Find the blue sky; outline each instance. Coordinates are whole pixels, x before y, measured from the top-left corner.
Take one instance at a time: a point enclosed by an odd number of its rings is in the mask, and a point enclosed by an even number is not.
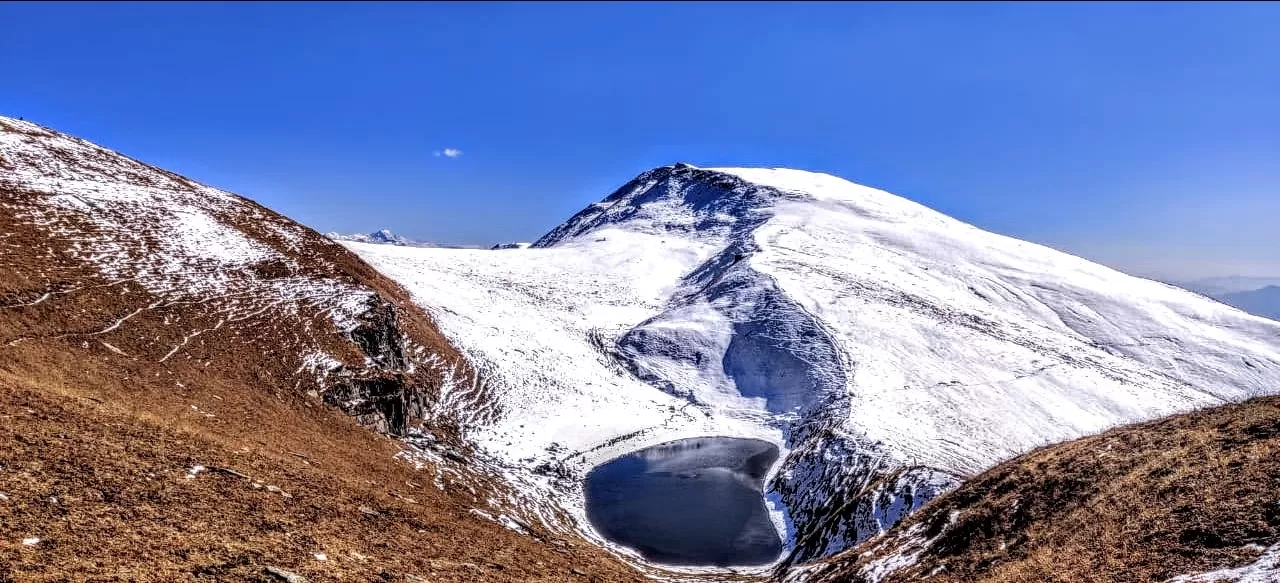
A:
[[[369,231],[379,227],[446,244],[532,239],[647,168],[667,164],[784,166],[823,171],[895,192],[987,229],[1055,246],[1133,272],[1171,278],[1280,274],[1280,76],[1280,4],[1146,3],[927,4],[731,3],[121,4],[0,3],[0,113],[40,122],[257,200],[320,230]]]

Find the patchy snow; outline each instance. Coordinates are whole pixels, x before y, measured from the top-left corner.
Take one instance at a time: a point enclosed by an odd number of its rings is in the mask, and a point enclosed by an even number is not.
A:
[[[678,438],[717,435],[768,439],[783,448],[768,494],[789,543],[808,539],[797,559],[833,553],[881,531],[967,476],[1034,447],[1127,423],[1277,391],[1280,382],[1280,326],[1162,283],[1136,278],[1051,249],[979,230],[899,197],[824,174],[779,169],[701,169],[680,165],[646,172],[600,203],[594,203],[528,248],[497,251],[411,248],[346,242],[347,246],[407,289],[484,374],[500,410],[494,422],[466,426],[471,440],[514,469],[556,468],[567,479],[551,481],[587,533],[577,481],[590,467],[621,454]],[[880,477],[895,478],[863,493],[855,487]],[[850,510],[833,519],[833,505]]]
[[[320,312],[341,333],[351,333],[367,310],[375,293],[340,276],[342,271],[317,252],[316,246],[330,243],[298,224],[268,212],[249,200],[147,165],[91,143],[23,121],[0,116],[0,186],[6,187],[0,205],[14,216],[50,234],[50,240],[68,245],[71,256],[95,267],[108,282],[101,287],[139,285],[156,299],[87,335],[129,334],[132,320],[163,311],[166,325],[174,325],[173,336],[146,340],[162,344],[151,358],[164,362],[191,358],[185,349],[204,343],[211,331],[226,331],[266,313],[285,324],[274,330],[260,329],[255,332],[293,338],[305,345],[314,344],[312,313]],[[88,287],[80,282],[58,282],[60,287],[7,307],[29,307]],[[107,350],[125,357],[144,357],[113,342],[99,341]],[[206,319],[209,324],[188,322],[173,314],[172,306],[181,306],[188,320]]]
[[[497,523],[508,529],[521,534],[529,534],[527,530],[516,521],[509,516],[500,513],[496,515],[480,509],[474,508],[470,508],[469,512],[484,519]],[[490,501],[492,505],[494,501]]]
[[[900,551],[887,554],[869,561],[862,569],[862,575],[866,583],[879,583],[895,571],[915,565],[924,549],[928,548],[930,542],[923,538],[921,534],[922,528],[918,523],[898,537],[899,543],[897,547]]]
[[[1184,575],[1169,579],[1165,583],[1208,583],[1212,582],[1233,583],[1273,583],[1280,580],[1280,543],[1263,551],[1256,561],[1240,567],[1220,569],[1195,575]]]
[[[146,309],[180,301],[221,300],[228,321],[243,320],[266,308],[302,302],[316,304],[332,316],[340,329],[351,329],[371,292],[334,280],[295,275],[264,280],[249,273],[254,266],[274,261],[288,271],[296,267],[290,257],[237,226],[249,222],[276,236],[286,249],[297,251],[303,232],[296,224],[270,217],[250,202],[230,193],[204,186],[79,139],[51,131],[31,123],[0,117],[0,155],[7,163],[0,170],[0,183],[40,196],[42,204],[14,206],[15,212],[70,241],[79,257],[96,265],[109,280],[137,282],[164,299]],[[133,313],[101,331],[107,333],[123,324]],[[48,292],[27,305],[38,304],[49,297]]]
[[[328,375],[330,372],[342,366],[342,362],[323,352],[316,351],[303,356],[300,366],[296,373],[308,372],[314,375],[321,377]]]

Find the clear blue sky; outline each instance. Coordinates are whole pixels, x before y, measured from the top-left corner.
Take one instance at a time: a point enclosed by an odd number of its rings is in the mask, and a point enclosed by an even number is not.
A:
[[[702,165],[768,165],[820,170],[893,191],[985,228],[1063,248],[1135,272],[1171,277],[1280,273],[1280,4],[845,4],[825,3],[589,4],[120,4],[4,3],[0,5],[0,114],[25,117],[252,198],[321,230],[366,231],[385,226],[404,234],[453,244],[532,239],[646,168],[679,161]]]

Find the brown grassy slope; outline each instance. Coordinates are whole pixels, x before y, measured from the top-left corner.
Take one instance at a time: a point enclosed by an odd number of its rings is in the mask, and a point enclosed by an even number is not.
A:
[[[343,414],[321,407],[300,410],[264,398],[253,412],[226,406],[212,394],[235,394],[236,388],[212,386],[180,395],[199,406],[198,412],[153,388],[136,388],[135,398],[124,403],[97,402],[92,392],[54,382],[16,385],[7,377],[0,384],[0,491],[8,499],[0,501],[0,581],[177,581],[182,580],[265,581],[264,567],[277,566],[308,576],[312,581],[412,581],[411,574],[433,581],[617,581],[637,579],[634,572],[581,541],[524,537],[471,515],[469,507],[480,506],[462,486],[451,482],[443,492],[431,485],[432,475],[390,460],[399,449],[395,442],[359,427]],[[209,470],[187,479],[193,465],[226,467],[250,478]],[[34,547],[20,544],[28,536],[42,539]],[[314,553],[327,554],[327,561],[316,561]],[[272,485],[291,496],[269,490]]]
[[[394,457],[404,445],[356,423],[387,428],[383,405],[429,408],[444,369],[425,366],[428,355],[450,364],[459,357],[405,293],[340,246],[245,199],[212,206],[204,188],[180,177],[46,130],[4,122],[0,132],[20,131],[21,148],[6,151],[0,166],[0,494],[0,581],[183,580],[257,581],[268,564],[308,574],[312,581],[407,580],[408,574],[441,581],[634,581],[636,573],[591,545],[539,530],[527,537],[473,514],[500,485],[455,463],[438,490],[433,466],[418,471]],[[150,280],[104,275],[101,261],[142,271],[175,230],[171,223],[131,219],[131,208],[98,202],[91,212],[76,214],[49,203],[68,184],[103,184],[106,192],[139,187],[160,193],[157,202],[206,212],[283,257],[235,270],[208,264],[198,254],[174,258],[172,269],[152,273]],[[395,321],[383,317],[384,329],[420,351],[418,366],[370,364],[360,344],[334,327],[327,296],[288,297],[270,293],[274,286],[299,282],[375,291],[382,316],[394,305]],[[326,405],[330,393],[353,379],[391,390],[350,406],[353,418]],[[319,350],[349,365],[345,370],[320,376],[299,368],[303,355]],[[447,416],[429,419],[433,433],[458,446]],[[215,472],[184,478],[196,464],[229,467],[253,480]],[[111,231],[96,220],[105,216],[128,227]],[[222,281],[217,294],[195,284]],[[32,547],[19,542],[29,536],[43,539]],[[269,484],[291,494],[289,498],[265,489]]]
[[[1116,429],[1102,434],[1042,448],[995,467],[936,500],[884,536],[826,561],[812,581],[858,581],[863,566],[896,551],[924,549],[915,565],[897,571],[884,582],[927,580],[939,582],[1147,582],[1252,562],[1260,553],[1259,548],[1280,542],[1280,398],[1265,398]]]

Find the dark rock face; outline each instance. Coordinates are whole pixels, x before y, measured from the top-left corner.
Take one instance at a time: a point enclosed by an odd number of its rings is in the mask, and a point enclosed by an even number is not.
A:
[[[395,306],[376,296],[371,300],[372,307],[362,315],[360,325],[351,332],[351,338],[377,366],[386,369],[402,369],[406,365],[398,327],[396,310]]]
[[[366,357],[367,366],[359,368],[342,367],[333,378],[334,383],[323,392],[324,402],[354,416],[362,424],[392,435],[407,436],[411,417],[421,417],[424,397],[414,384],[412,377],[406,373],[406,358],[400,337],[395,306],[378,296],[372,296],[370,309],[360,316],[361,323],[350,333],[351,340],[358,345]]]
[[[360,423],[383,432],[398,436],[406,436],[408,429],[409,389],[406,384],[404,375],[388,374],[382,377],[364,378],[353,377],[341,378],[324,395],[325,402],[340,409],[357,418]]]
[[[654,203],[675,203],[687,208],[694,219],[691,224],[654,221],[655,228],[671,232],[695,232],[704,235],[726,235],[733,231],[744,232],[765,219],[760,210],[768,206],[770,200],[791,198],[790,194],[748,183],[731,175],[681,164],[653,169],[640,175],[601,201],[588,206],[561,225],[532,244],[534,248],[549,247],[562,241],[586,234],[603,226],[622,223],[645,213],[645,206]]]

